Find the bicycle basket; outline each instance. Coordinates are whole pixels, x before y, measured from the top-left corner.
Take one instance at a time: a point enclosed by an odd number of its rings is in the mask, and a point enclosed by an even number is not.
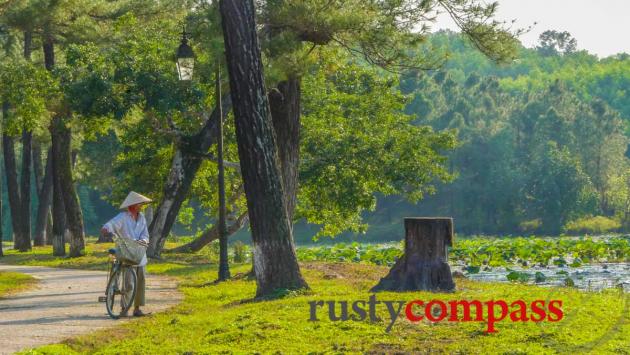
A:
[[[142,260],[146,253],[146,247],[139,244],[133,240],[114,235],[113,239],[117,246],[116,251],[116,256],[121,262],[135,265],[139,264]]]

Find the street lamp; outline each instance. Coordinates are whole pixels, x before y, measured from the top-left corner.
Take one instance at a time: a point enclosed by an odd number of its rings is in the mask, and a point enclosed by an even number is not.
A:
[[[218,223],[219,231],[219,241],[220,251],[218,281],[224,281],[230,279],[230,274],[228,256],[228,248],[226,224],[226,204],[225,191],[224,158],[223,115],[222,104],[221,81],[221,76],[220,61],[217,60],[215,89],[216,105],[218,113],[218,134],[217,147],[218,169],[219,214],[219,219]]]
[[[177,51],[177,60],[176,65],[179,78],[180,81],[188,81],[192,80],[194,65],[194,53],[192,49],[188,44],[188,40],[186,34],[185,28],[184,28],[181,41]]]

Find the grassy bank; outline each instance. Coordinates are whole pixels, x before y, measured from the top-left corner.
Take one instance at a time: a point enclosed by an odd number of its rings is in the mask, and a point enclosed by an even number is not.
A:
[[[35,285],[37,281],[33,278],[31,276],[19,273],[9,272],[4,272],[0,271],[0,298],[5,297],[14,293],[18,292],[23,291]]]
[[[169,262],[151,262],[148,267],[149,274],[163,274],[178,278],[185,297],[183,303],[171,311],[117,327],[40,348],[33,352],[38,354],[99,353],[111,354],[122,353],[146,354],[165,353],[284,353],[435,352],[534,354],[545,353],[630,353],[629,297],[614,290],[595,293],[582,292],[571,288],[548,288],[515,284],[497,284],[457,279],[457,292],[450,294],[436,294],[425,292],[393,293],[378,293],[379,300],[447,300],[478,299],[484,301],[494,299],[533,301],[555,299],[563,300],[564,319],[556,323],[543,323],[502,321],[497,324],[498,333],[487,335],[485,323],[469,322],[412,323],[399,319],[388,334],[385,330],[389,321],[388,310],[381,305],[376,311],[383,320],[378,322],[360,321],[333,322],[327,319],[325,308],[320,311],[318,323],[309,321],[309,300],[369,300],[369,290],[387,271],[388,267],[358,263],[340,263],[313,261],[302,263],[302,270],[312,290],[307,292],[290,294],[282,298],[268,301],[253,301],[256,283],[243,276],[250,268],[248,264],[233,266],[233,281],[217,284],[211,283],[216,277],[216,265],[206,263],[211,257],[203,254],[189,255],[167,255]],[[89,245],[87,256],[74,259],[53,258],[47,249],[39,249],[27,254],[10,253],[2,262],[97,269],[106,267],[105,251],[108,245]]]

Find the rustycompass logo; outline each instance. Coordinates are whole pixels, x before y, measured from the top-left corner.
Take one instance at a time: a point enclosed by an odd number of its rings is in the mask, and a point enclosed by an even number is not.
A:
[[[368,319],[372,322],[383,321],[382,314],[386,314],[385,321],[387,325],[384,331],[389,332],[397,321],[405,319],[410,322],[415,323],[425,320],[432,322],[486,322],[486,333],[495,333],[499,331],[497,323],[506,321],[517,322],[558,322],[563,319],[562,300],[535,300],[531,302],[520,300],[507,301],[503,300],[451,300],[447,301],[439,300],[415,300],[407,301],[377,300],[376,295],[371,295],[368,300],[357,300],[353,301],[335,300],[326,301],[318,300],[308,302],[310,315],[309,321],[319,321],[326,317],[331,321],[364,321]]]

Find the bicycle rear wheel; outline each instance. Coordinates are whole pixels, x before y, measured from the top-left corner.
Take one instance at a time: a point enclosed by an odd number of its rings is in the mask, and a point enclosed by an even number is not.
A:
[[[127,267],[119,265],[114,268],[106,289],[106,304],[107,312],[111,318],[116,319],[120,318],[122,315],[126,315],[132,304],[136,293],[137,276],[135,270],[131,267]]]

